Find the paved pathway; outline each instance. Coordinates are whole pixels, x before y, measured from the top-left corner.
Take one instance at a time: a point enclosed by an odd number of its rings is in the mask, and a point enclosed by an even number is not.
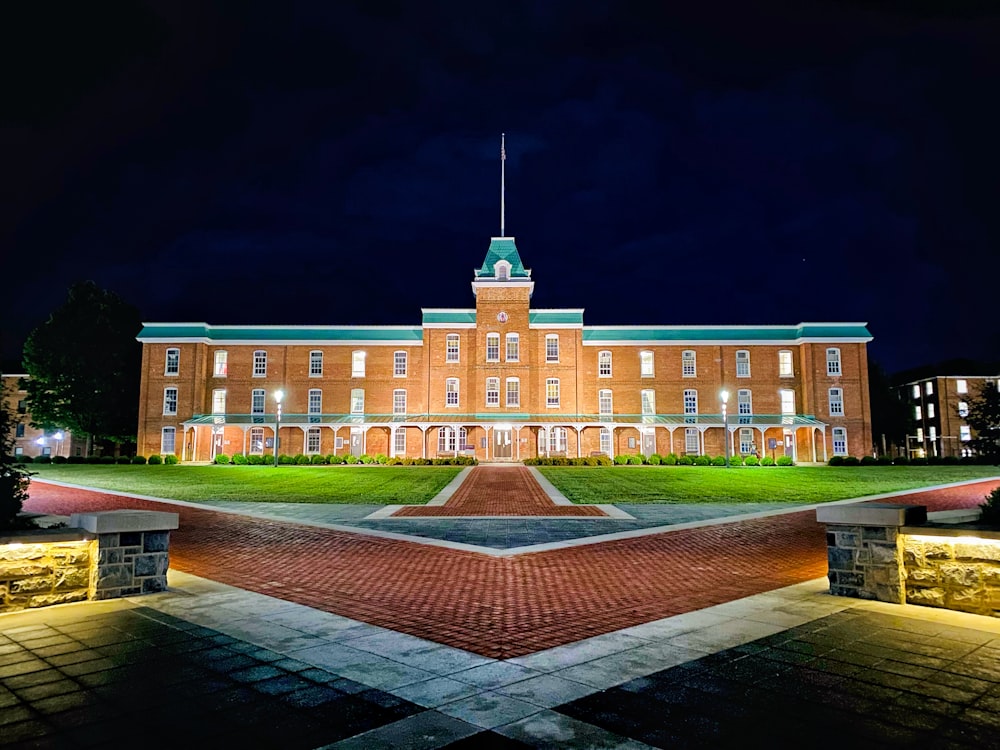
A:
[[[395,517],[459,516],[552,516],[575,517],[603,517],[607,515],[601,508],[590,505],[556,505],[535,479],[528,468],[523,466],[476,466],[467,476],[458,489],[444,505],[405,506],[393,513]]]

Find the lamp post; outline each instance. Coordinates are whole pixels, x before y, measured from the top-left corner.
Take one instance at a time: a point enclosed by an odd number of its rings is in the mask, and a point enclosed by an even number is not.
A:
[[[282,390],[277,390],[273,395],[276,402],[276,420],[274,440],[274,467],[278,467],[278,457],[279,435],[280,425],[283,394]]]
[[[728,414],[727,409],[729,394],[728,390],[723,389],[720,393],[721,406],[724,429],[724,448],[725,468],[730,468],[729,449]]]

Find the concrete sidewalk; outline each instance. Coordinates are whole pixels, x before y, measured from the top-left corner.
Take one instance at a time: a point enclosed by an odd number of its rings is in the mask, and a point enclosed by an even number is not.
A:
[[[928,747],[979,748],[1000,746],[1000,621],[927,608],[888,605],[829,596],[824,578],[503,661],[493,659],[293,603],[172,571],[169,592],[127,600],[81,603],[0,616],[0,747],[101,747],[136,741],[144,747],[176,747],[182,744],[292,748],[337,747],[379,748],[502,747]]]

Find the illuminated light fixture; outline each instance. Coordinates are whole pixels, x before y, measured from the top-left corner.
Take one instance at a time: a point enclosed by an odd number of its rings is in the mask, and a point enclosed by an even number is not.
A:
[[[974,536],[947,536],[916,534],[906,534],[905,538],[924,543],[935,543],[968,544],[972,545],[983,544],[991,546],[1000,546],[1000,539]]]

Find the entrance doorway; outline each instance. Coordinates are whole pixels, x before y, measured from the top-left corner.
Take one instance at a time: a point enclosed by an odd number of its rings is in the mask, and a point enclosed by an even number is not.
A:
[[[511,460],[513,456],[512,429],[493,429],[493,458],[497,460]]]
[[[363,430],[356,428],[352,428],[350,439],[350,450],[352,455],[360,457],[364,453],[363,440]]]
[[[642,454],[647,457],[650,456],[656,452],[656,442],[655,433],[653,430],[643,431],[642,438]]]

